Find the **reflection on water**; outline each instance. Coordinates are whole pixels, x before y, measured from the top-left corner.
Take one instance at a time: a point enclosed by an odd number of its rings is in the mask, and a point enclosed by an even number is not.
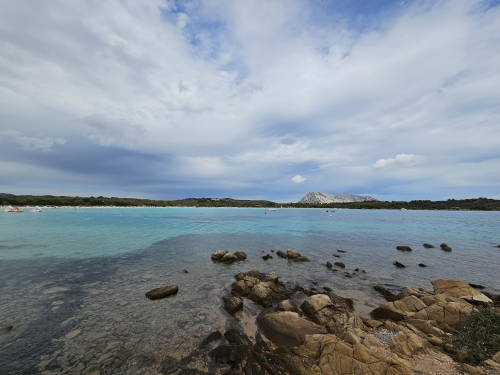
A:
[[[0,367],[5,374],[29,374],[43,371],[85,373],[100,369],[102,373],[160,373],[176,361],[194,352],[202,338],[215,330],[222,330],[235,323],[222,309],[221,299],[237,272],[255,269],[268,273],[275,272],[286,282],[320,290],[326,286],[338,294],[355,299],[356,310],[364,315],[383,300],[372,291],[373,285],[382,283],[397,286],[409,285],[430,288],[430,280],[437,278],[463,279],[487,286],[489,291],[500,294],[497,272],[500,267],[500,251],[492,246],[472,247],[474,235],[469,235],[469,241],[449,241],[454,249],[450,254],[437,249],[424,249],[420,244],[435,239],[435,235],[401,234],[401,242],[394,242],[397,235],[365,229],[363,233],[316,230],[301,232],[292,224],[287,231],[253,233],[208,233],[179,235],[156,243],[142,251],[98,257],[88,257],[88,249],[80,248],[81,258],[43,257],[0,261]],[[249,256],[247,261],[228,266],[210,262],[210,253],[215,249],[245,250]],[[308,263],[290,263],[276,256],[265,262],[261,256],[273,249],[294,248],[310,258]],[[179,293],[174,297],[151,302],[143,296],[147,290],[168,284],[179,284]],[[328,270],[324,264],[328,260],[345,262],[346,269]],[[400,253],[393,248],[397,244],[411,245],[414,249],[411,253]],[[397,269],[391,264],[396,259],[407,265],[406,269]],[[246,330],[251,333],[253,323],[246,320]],[[419,268],[417,263],[426,263],[428,268]],[[347,251],[339,254],[338,248]],[[256,309],[249,304],[246,309]]]

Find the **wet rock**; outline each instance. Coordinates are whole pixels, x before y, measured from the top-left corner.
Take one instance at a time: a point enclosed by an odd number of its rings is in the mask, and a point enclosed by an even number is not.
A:
[[[243,260],[247,259],[247,254],[243,251],[237,251],[233,254],[239,259],[237,260]]]
[[[407,246],[403,246],[399,245],[400,246],[396,246],[396,249],[402,251],[408,252],[412,251],[411,247]]]
[[[426,264],[420,263],[419,262],[418,266],[423,268],[428,267]]]
[[[188,270],[184,269],[183,272],[184,273],[186,274],[189,273]]]
[[[75,329],[77,330],[73,330],[68,333],[67,333],[65,337],[68,339],[71,339],[77,336],[81,333],[81,330],[79,329]]]
[[[234,296],[230,296],[232,297],[224,297],[223,300],[225,309],[231,314],[235,314],[234,313],[243,309],[243,302],[241,298]]]
[[[381,285],[376,285],[373,287],[375,291],[376,291],[383,296],[386,300],[390,302],[394,301],[398,299],[396,295],[392,292],[383,286]]]
[[[346,267],[344,263],[342,262],[335,262],[334,265],[341,268],[345,268]]]
[[[337,258],[341,258],[341,256],[337,254],[333,254],[333,256]]]
[[[323,290],[328,291],[326,292],[331,292],[332,290],[332,289],[326,286],[323,286]]]
[[[347,251],[339,249],[337,249],[337,252],[342,253],[346,253]]]
[[[273,255],[268,254],[265,255],[261,257],[263,258],[261,259],[266,260],[274,258],[271,256]]]
[[[278,250],[276,253],[279,257],[283,258],[287,258],[287,254],[283,251],[282,250]]]
[[[405,268],[406,266],[398,261],[394,261],[393,264],[394,265],[399,268]]]
[[[146,297],[152,300],[164,298],[170,296],[177,294],[178,290],[178,286],[176,285],[170,285],[163,287],[154,289],[146,293]]]
[[[441,249],[445,251],[450,252],[452,251],[452,248],[445,243],[441,243],[440,246]]]
[[[469,283],[469,285],[473,288],[483,290],[481,289],[485,289],[485,286],[479,284]]]
[[[213,252],[211,256],[212,261],[220,261],[224,255],[225,255],[229,252],[225,250],[218,250],[214,252]]]
[[[482,293],[473,288],[467,283],[463,281],[457,280],[433,280],[432,283],[434,290],[436,294],[444,294],[453,297],[464,299],[472,303],[488,304],[492,304],[494,302],[492,300]]]
[[[307,335],[323,333],[326,332],[324,328],[306,319],[299,316],[296,312],[286,311],[279,311],[281,312],[262,313],[258,316],[257,321],[259,327],[266,337],[279,346],[288,347],[298,346],[304,342]]]
[[[435,246],[431,244],[427,243],[424,243],[423,246],[425,248],[434,248]]]
[[[326,267],[330,269],[333,267],[332,263],[328,261],[326,263]]]
[[[234,254],[230,253],[226,253],[220,260],[221,262],[226,263],[233,263],[239,260],[241,260]]]
[[[295,261],[309,261],[309,259],[298,252],[294,250],[292,250],[288,249],[286,254],[288,259]]]
[[[288,296],[286,289],[282,286],[272,282],[260,282],[253,287],[248,296],[251,299],[255,302],[265,307],[271,306],[273,302],[276,302],[287,298]]]

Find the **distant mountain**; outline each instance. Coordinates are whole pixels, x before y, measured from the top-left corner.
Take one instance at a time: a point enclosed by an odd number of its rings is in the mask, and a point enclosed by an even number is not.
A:
[[[347,194],[332,194],[317,192],[308,192],[298,203],[314,204],[337,203],[363,202],[372,201],[376,201],[376,199],[372,197],[368,196],[364,196]]]

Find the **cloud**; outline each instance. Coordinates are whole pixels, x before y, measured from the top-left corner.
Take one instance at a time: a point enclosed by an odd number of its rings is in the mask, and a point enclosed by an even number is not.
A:
[[[296,175],[292,177],[291,180],[294,183],[299,184],[305,181],[307,179],[300,175]]]
[[[383,9],[360,0],[350,8],[301,0],[256,0],[251,2],[218,0],[181,2],[154,0],[146,2],[126,1],[88,2],[55,0],[33,4],[13,1],[3,4],[0,20],[0,161],[27,163],[26,181],[44,179],[27,171],[34,168],[55,170],[50,182],[56,194],[58,189],[77,191],[77,186],[64,187],[81,176],[80,191],[123,191],[129,187],[131,192],[163,198],[213,194],[239,197],[259,195],[264,198],[281,199],[283,192],[300,197],[300,184],[290,186],[290,176],[303,175],[320,191],[363,193],[398,198],[411,198],[426,194],[430,186],[422,182],[432,180],[436,198],[448,198],[447,194],[495,195],[500,185],[490,178],[499,159],[500,113],[498,105],[500,8],[479,0],[446,0],[435,2],[387,2]]]
[[[14,144],[21,147],[24,151],[38,151],[47,152],[51,151],[54,145],[60,145],[66,143],[65,139],[61,138],[56,138],[46,137],[42,138],[30,136],[27,136],[18,131],[14,130],[0,130],[0,144]]]
[[[406,168],[415,166],[422,163],[425,159],[423,156],[411,154],[397,154],[394,158],[380,159],[375,162],[373,166],[376,168],[383,168],[402,167]]]

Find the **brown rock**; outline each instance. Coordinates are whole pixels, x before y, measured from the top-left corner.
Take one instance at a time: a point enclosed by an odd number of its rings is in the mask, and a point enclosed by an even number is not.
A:
[[[396,295],[386,288],[380,285],[376,285],[372,288],[380,294],[388,301],[394,301],[398,299]]]
[[[222,257],[228,253],[228,251],[224,250],[218,250],[214,252],[213,252],[211,256],[212,261],[220,261]]]
[[[233,296],[229,297],[224,297],[223,300],[225,309],[231,314],[233,314],[238,311],[243,309],[243,302],[241,298]]]
[[[454,297],[464,299],[472,303],[488,304],[492,304],[494,302],[482,293],[473,288],[467,283],[463,281],[457,280],[433,280],[432,283],[434,290],[437,294],[443,294]]]
[[[146,293],[146,297],[152,300],[164,298],[173,295],[177,294],[178,290],[178,286],[176,285],[170,285],[163,287],[154,289]]]
[[[243,251],[237,251],[233,254],[239,259],[237,260],[243,260],[247,259],[247,254]]]
[[[400,246],[396,246],[396,249],[402,251],[408,252],[412,251],[411,247],[407,246],[403,246],[399,245]]]
[[[342,262],[335,262],[334,265],[341,268],[345,268],[346,267],[344,263]]]
[[[283,258],[287,258],[287,254],[283,251],[282,250],[278,250],[276,253],[279,257]]]
[[[406,266],[398,261],[394,261],[393,264],[394,265],[398,268],[406,268]]]
[[[397,333],[393,339],[390,344],[391,349],[397,353],[406,356],[410,356],[420,349],[425,348],[426,344],[424,340],[415,334],[408,331],[406,332],[401,331]]]
[[[424,243],[423,246],[425,248],[434,248],[434,245],[428,243]]]
[[[441,249],[445,251],[450,252],[452,251],[452,248],[445,243],[441,243],[440,246]]]
[[[296,346],[302,344],[305,340],[306,335],[325,333],[325,329],[322,327],[310,321],[299,316],[296,312],[284,311],[279,312],[263,313],[258,316],[257,320],[258,326],[267,338],[269,339],[279,346],[290,347]]]
[[[369,327],[376,329],[384,324],[380,321],[372,319],[370,319],[365,322]]]
[[[284,300],[278,303],[277,308],[280,311],[298,311],[298,309],[297,307],[291,300],[287,299],[288,300]]]
[[[332,263],[328,261],[326,263],[326,267],[330,269],[333,267]]]
[[[230,253],[226,253],[220,260],[221,262],[226,263],[232,263],[237,261],[240,259],[234,254]]]

